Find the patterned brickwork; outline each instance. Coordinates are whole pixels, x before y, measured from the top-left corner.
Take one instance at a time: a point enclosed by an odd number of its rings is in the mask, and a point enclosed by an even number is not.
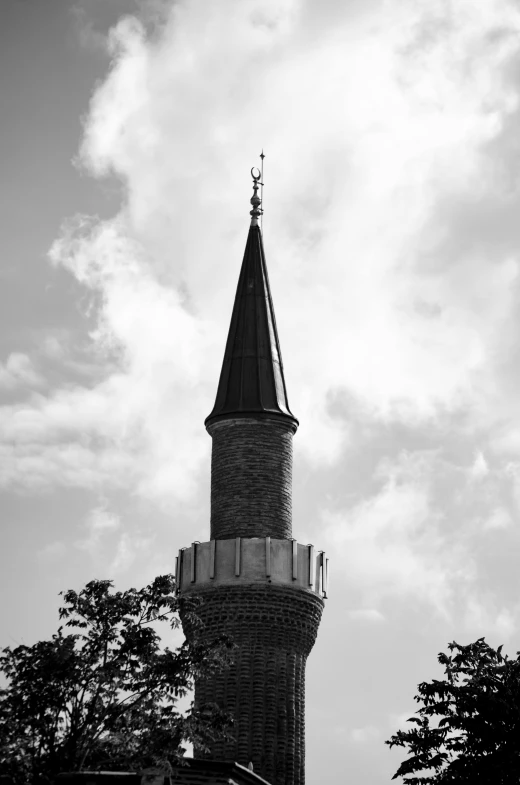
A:
[[[294,429],[290,422],[281,420],[240,418],[216,422],[207,426],[212,438],[211,495],[211,539],[223,539],[237,537],[270,537],[284,539],[292,537],[292,436]]]
[[[303,785],[305,778],[305,735],[304,700],[306,659],[314,644],[323,608],[323,601],[314,593],[290,587],[257,584],[238,586],[222,586],[198,592],[203,601],[197,612],[204,624],[203,634],[211,638],[223,633],[230,635],[237,645],[234,664],[225,672],[207,679],[200,678],[196,683],[195,698],[198,703],[215,702],[235,717],[234,742],[214,744],[209,757],[222,760],[234,760],[243,765],[253,762],[254,771],[274,785]],[[189,639],[195,634],[187,616],[183,613],[185,633]],[[189,595],[185,595],[185,602],[189,603]]]

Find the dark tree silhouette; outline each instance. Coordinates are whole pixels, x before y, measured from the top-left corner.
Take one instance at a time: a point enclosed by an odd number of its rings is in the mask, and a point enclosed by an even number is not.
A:
[[[386,742],[390,747],[397,746],[407,748],[409,757],[402,763],[393,778],[401,776],[408,785],[431,785],[439,783],[473,783],[481,785],[509,785],[520,781],[520,652],[513,660],[502,654],[502,645],[495,651],[482,638],[464,647],[454,642],[448,645],[449,654],[439,653],[438,662],[445,667],[445,678],[419,684],[415,700],[423,706],[407,721],[415,724],[410,730],[399,731]]]
[[[167,769],[182,759],[187,741],[205,749],[210,740],[229,735],[229,720],[213,706],[200,706],[182,714],[176,702],[189,692],[195,673],[216,671],[227,661],[230,643],[222,639],[210,645],[182,645],[174,651],[161,647],[157,622],[165,623],[175,630],[179,625],[179,601],[176,596],[173,575],[160,576],[143,589],[114,593],[111,580],[92,580],[80,593],[70,590],[62,594],[64,601],[59,617],[66,622],[51,639],[30,646],[6,647],[0,655],[0,671],[6,678],[7,686],[0,690],[0,773],[10,775],[16,783],[51,782],[58,772],[101,769],[135,771],[152,765]]]

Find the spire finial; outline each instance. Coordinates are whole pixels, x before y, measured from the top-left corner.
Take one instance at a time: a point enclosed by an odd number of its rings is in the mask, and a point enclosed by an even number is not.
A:
[[[263,233],[263,212],[264,214],[263,205],[264,200],[263,198],[264,176],[264,161],[265,155],[262,147],[262,151],[260,155],[261,161],[261,193],[260,193],[262,205],[261,226],[262,235]]]
[[[254,208],[250,211],[251,219],[251,226],[258,226],[258,219],[262,214],[261,199],[258,195],[259,186],[263,186],[261,179],[261,172],[258,168],[254,167],[251,170],[251,175],[253,179],[253,195],[251,198],[250,202]],[[256,170],[257,174],[254,174]]]

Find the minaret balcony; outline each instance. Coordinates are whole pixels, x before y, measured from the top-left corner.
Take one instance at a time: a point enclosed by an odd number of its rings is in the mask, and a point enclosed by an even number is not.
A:
[[[314,546],[299,544],[296,540],[276,539],[270,537],[246,538],[237,537],[232,539],[220,539],[207,542],[193,542],[189,548],[180,549],[176,562],[176,575],[177,591],[183,593],[206,589],[213,585],[237,585],[262,583],[289,586],[310,592],[322,598],[327,598],[328,582],[328,559],[323,551],[315,552]]]

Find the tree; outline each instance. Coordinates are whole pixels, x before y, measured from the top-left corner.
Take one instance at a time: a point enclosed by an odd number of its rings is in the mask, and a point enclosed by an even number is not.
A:
[[[445,679],[420,683],[415,700],[424,705],[407,721],[416,724],[412,729],[398,732],[386,742],[389,746],[407,747],[409,756],[400,766],[393,778],[401,776],[408,785],[432,785],[436,783],[477,783],[483,785],[507,785],[520,782],[520,652],[513,660],[502,654],[502,645],[496,651],[481,638],[465,647],[453,642],[448,645],[449,654],[439,653],[438,660],[445,670]]]
[[[210,644],[183,644],[174,651],[161,647],[156,624],[165,622],[173,629],[178,628],[180,601],[175,597],[173,575],[159,576],[143,589],[114,592],[110,580],[92,580],[79,594],[72,590],[63,593],[64,605],[59,612],[67,628],[75,630],[67,634],[62,625],[51,640],[40,641],[32,646],[6,647],[0,655],[0,672],[7,678],[7,686],[0,690],[0,773],[10,775],[16,783],[51,782],[57,773],[64,771],[95,770],[136,770],[157,765],[167,769],[182,759],[187,741],[204,750],[210,740],[229,736],[229,719],[214,706],[193,707],[184,715],[177,707],[177,701],[191,690],[194,675],[216,671],[226,663],[231,645],[225,638]]]

